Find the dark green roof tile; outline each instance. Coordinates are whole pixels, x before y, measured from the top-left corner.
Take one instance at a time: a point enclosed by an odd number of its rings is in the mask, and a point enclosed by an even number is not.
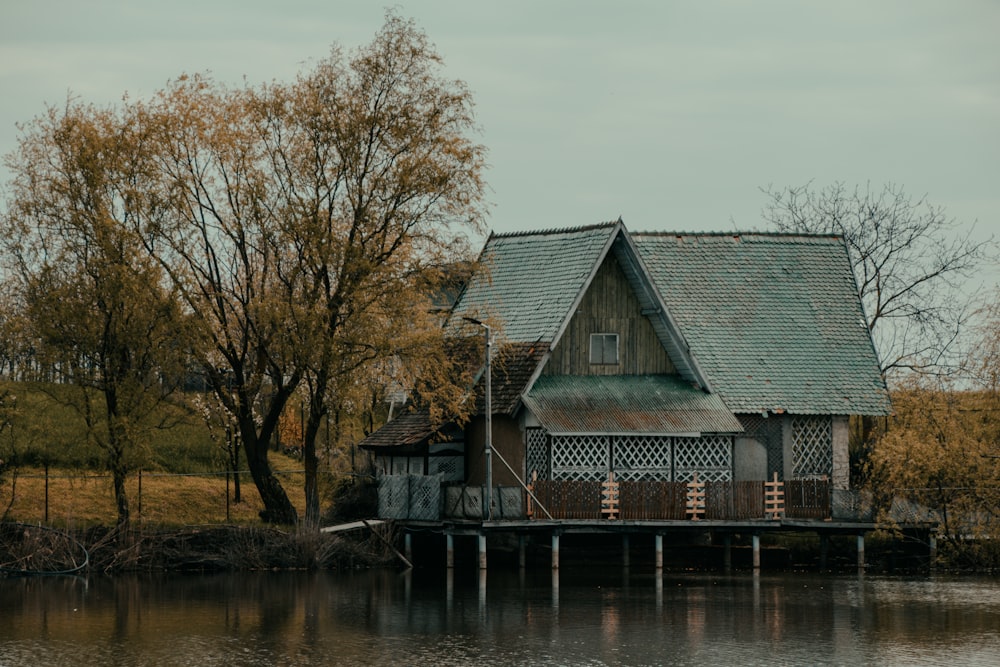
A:
[[[631,235],[658,290],[683,332],[693,352],[716,389],[734,412],[782,411],[801,414],[886,414],[890,405],[868,331],[844,242],[837,237],[766,234],[719,234],[685,235],[661,233],[640,233]]]

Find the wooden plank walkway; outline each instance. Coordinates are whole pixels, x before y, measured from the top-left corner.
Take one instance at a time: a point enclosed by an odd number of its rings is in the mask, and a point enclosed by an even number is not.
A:
[[[366,521],[364,520],[324,527],[319,530],[323,533],[337,533],[346,532],[381,525],[386,521],[379,519],[370,519]]]

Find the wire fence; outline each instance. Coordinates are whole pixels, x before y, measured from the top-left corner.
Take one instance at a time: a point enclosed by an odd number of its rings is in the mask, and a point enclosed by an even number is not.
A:
[[[148,524],[177,525],[221,524],[259,522],[259,513],[264,507],[248,470],[181,473],[140,471],[126,477],[125,487],[131,521]],[[38,472],[24,472],[7,475],[0,487],[0,510],[6,519],[62,527],[76,527],[99,524],[108,525],[114,523],[118,514],[111,473],[72,474],[45,470]],[[301,469],[271,471],[279,478],[290,500],[301,516],[305,509],[305,471]],[[319,471],[317,480],[322,497],[343,480],[354,480],[358,475],[348,472]]]

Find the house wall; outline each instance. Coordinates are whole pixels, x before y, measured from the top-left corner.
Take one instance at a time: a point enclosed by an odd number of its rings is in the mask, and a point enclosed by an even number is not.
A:
[[[833,416],[832,432],[833,464],[832,480],[833,488],[846,490],[850,488],[849,436],[849,416]]]
[[[754,481],[765,480],[769,478],[767,469],[768,461],[766,446],[755,438],[744,436],[735,437],[733,458],[734,470],[734,481]]]
[[[850,484],[849,475],[849,417],[841,415],[819,416],[813,419],[829,420],[830,432],[828,469],[825,474],[829,475],[833,488],[840,489],[848,489]],[[795,474],[794,430],[793,423],[795,417],[790,415],[782,415],[782,432],[784,475],[784,479],[792,479],[802,476]]]
[[[519,475],[523,475],[524,466],[525,446],[522,431],[517,421],[502,415],[494,415],[492,422],[493,432],[492,446],[494,451],[492,458],[492,468],[493,486],[519,486],[520,484],[504,463],[500,459],[501,455]],[[477,416],[467,425],[465,447],[467,483],[471,485],[481,485],[485,483],[485,417]]]
[[[672,374],[676,371],[647,317],[641,314],[639,302],[613,253],[609,254],[599,269],[546,366],[544,373],[552,375],[617,375]],[[590,333],[617,333],[619,337],[619,363],[615,365],[594,365],[589,363]]]

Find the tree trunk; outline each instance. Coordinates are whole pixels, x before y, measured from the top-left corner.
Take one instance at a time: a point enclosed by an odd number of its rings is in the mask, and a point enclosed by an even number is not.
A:
[[[311,401],[304,437],[303,452],[305,475],[306,524],[311,529],[318,529],[320,521],[320,507],[318,485],[318,457],[316,451],[316,441],[325,412],[322,401]]]
[[[122,530],[127,530],[130,523],[130,511],[128,499],[125,486],[126,479],[126,473],[120,463],[112,464],[113,483],[114,493],[117,511],[117,527]]]
[[[239,439],[235,435],[232,428],[228,427],[226,429],[227,446],[230,468],[233,474],[234,488],[234,502],[239,504],[242,500],[239,467]]]
[[[243,443],[249,469],[254,482],[260,494],[264,507],[260,514],[261,519],[266,522],[285,525],[293,525],[297,523],[298,517],[297,511],[290,501],[283,487],[271,469],[267,456],[267,442],[256,437],[256,433],[247,434],[244,428]]]
[[[130,511],[126,488],[127,466],[125,462],[125,451],[126,439],[119,414],[118,392],[115,386],[105,380],[104,396],[108,443],[107,448],[108,466],[113,478],[113,490],[117,512],[117,527],[124,531],[128,529],[130,521]],[[103,370],[105,378],[111,374],[107,371]]]

